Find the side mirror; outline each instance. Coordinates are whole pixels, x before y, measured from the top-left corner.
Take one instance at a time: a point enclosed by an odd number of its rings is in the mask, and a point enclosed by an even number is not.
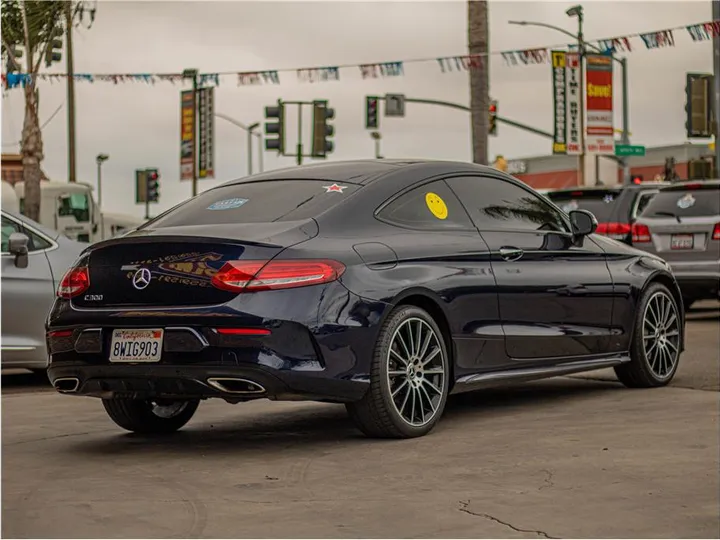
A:
[[[574,234],[577,236],[586,236],[595,232],[598,226],[597,220],[593,214],[586,210],[579,209],[571,211],[569,214]]]
[[[9,236],[9,253],[15,256],[15,266],[18,268],[27,268],[28,264],[28,251],[29,237],[23,233],[15,232]]]

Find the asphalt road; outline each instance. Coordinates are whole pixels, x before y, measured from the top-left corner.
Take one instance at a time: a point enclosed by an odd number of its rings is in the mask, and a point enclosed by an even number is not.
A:
[[[197,415],[184,430],[166,439],[128,435],[111,423],[97,400],[56,395],[37,377],[3,374],[2,421],[2,537],[28,538],[225,537],[464,537],[559,538],[572,537],[697,538],[720,536],[719,434],[720,314],[715,303],[695,309],[688,327],[688,347],[672,387],[650,390],[627,390],[603,371],[451,398],[444,419],[428,437],[406,441],[377,441],[364,438],[352,427],[341,406],[306,403],[274,403],[263,401],[234,406],[214,401],[202,403]]]

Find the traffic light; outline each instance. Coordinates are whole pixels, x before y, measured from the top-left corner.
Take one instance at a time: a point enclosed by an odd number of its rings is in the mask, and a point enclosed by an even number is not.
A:
[[[631,182],[634,184],[642,184],[644,180],[644,179],[643,175],[636,175],[638,174],[631,176]]]
[[[328,139],[334,135],[334,127],[327,122],[335,117],[334,109],[328,107],[327,101],[319,101],[317,100],[313,102],[313,120],[312,157],[325,157],[334,150],[333,140]]]
[[[60,28],[55,28],[52,33],[52,37],[46,49],[45,56],[45,66],[50,67],[53,62],[59,62],[62,57],[61,51],[63,44],[62,38],[63,34],[63,30]]]
[[[378,108],[379,98],[374,96],[366,96],[366,129],[379,129],[379,121]]]
[[[282,100],[278,100],[278,106],[265,106],[265,118],[271,122],[265,122],[265,135],[277,135],[277,137],[269,138],[266,136],[265,141],[265,150],[275,150],[280,154],[284,154],[285,148],[285,132],[284,105]]]
[[[489,107],[489,115],[488,134],[493,136],[497,135],[497,121],[496,117],[497,115],[497,100],[491,100]]]
[[[146,187],[147,191],[146,200],[148,202],[159,202],[159,181],[160,177],[157,169],[146,169]]]
[[[135,170],[136,180],[136,204],[147,202],[148,189],[147,188],[147,175],[145,170]]]
[[[708,74],[686,73],[686,103],[685,107],[686,117],[686,135],[688,139],[699,138],[710,138],[713,134],[712,87],[712,75]]]

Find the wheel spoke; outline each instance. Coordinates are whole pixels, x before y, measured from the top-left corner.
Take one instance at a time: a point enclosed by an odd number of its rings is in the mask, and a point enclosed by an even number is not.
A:
[[[415,415],[416,397],[416,393],[415,388],[411,386],[410,388],[412,393],[412,408],[410,420],[412,424],[415,422]]]
[[[419,388],[416,389],[417,394],[422,422],[424,424],[426,420],[425,419],[425,408],[423,403],[422,394]]]
[[[413,349],[414,353],[419,357],[421,357],[420,353],[421,349],[422,333],[423,324],[422,321],[418,320],[416,325],[416,329],[415,342],[413,345]]]
[[[407,391],[403,400],[402,404],[398,410],[402,417],[404,414],[405,408],[409,400],[410,394],[412,393],[412,389],[410,385],[407,386]]]
[[[441,349],[438,345],[421,363],[421,367],[422,365],[423,367],[433,360],[437,355],[441,353]]]
[[[392,394],[393,400],[396,396],[408,383],[408,382],[406,378],[393,392],[392,390]]]
[[[424,374],[429,375],[444,374],[444,370],[441,366],[437,368],[430,369],[424,370]]]
[[[388,371],[388,375],[391,377],[399,376],[403,375],[407,375],[407,372],[404,370],[391,370],[393,371]]]
[[[678,346],[670,340],[667,340],[667,342],[668,346],[672,347],[673,350],[676,354],[678,350]]]
[[[680,331],[674,330],[666,333],[666,337],[674,337],[679,336],[679,332]]]
[[[434,414],[437,408],[435,406],[427,391],[424,386],[421,385],[419,388],[421,394],[424,393],[430,406],[430,410],[431,414]]]
[[[413,356],[410,352],[400,331],[399,332],[398,330],[397,335],[398,340],[404,351],[407,359],[409,359]]]
[[[425,339],[420,351],[419,358],[423,359],[427,353],[427,351],[434,336],[434,332],[427,332]]]
[[[423,378],[423,384],[426,384],[434,391],[439,395],[443,394],[442,393],[441,389],[439,388],[428,379],[427,378]]]

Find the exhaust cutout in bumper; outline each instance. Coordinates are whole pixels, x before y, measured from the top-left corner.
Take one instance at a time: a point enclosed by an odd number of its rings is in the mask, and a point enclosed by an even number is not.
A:
[[[59,378],[54,381],[54,387],[58,392],[63,393],[73,393],[77,391],[80,383],[79,379],[74,377],[68,378]]]
[[[255,382],[241,378],[209,378],[207,381],[208,385],[224,393],[242,395],[258,395],[266,393],[266,389],[261,385]]]

